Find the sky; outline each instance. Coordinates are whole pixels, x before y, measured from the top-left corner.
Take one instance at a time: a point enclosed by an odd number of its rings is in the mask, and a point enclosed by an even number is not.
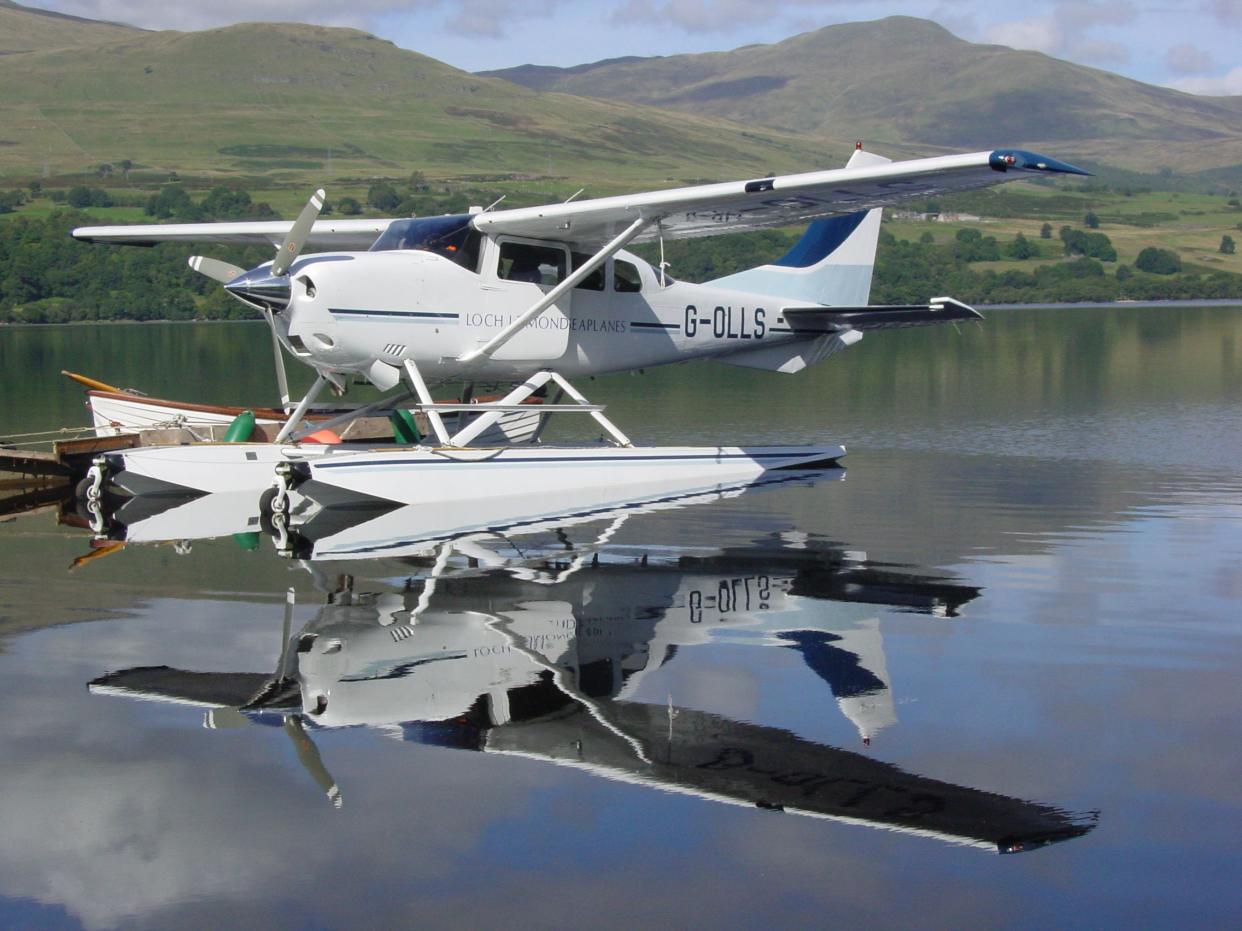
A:
[[[1242,94],[1242,0],[1076,0],[1041,4],[1001,4],[979,0],[765,0],[479,0],[218,0],[210,4],[154,0],[39,0],[28,5],[155,29],[193,30],[255,20],[307,22],[359,28],[471,72],[528,63],[567,66],[625,55],[659,55],[724,50],[755,43],[769,43],[830,24],[873,19],[900,14],[934,20],[964,39],[1035,50],[1144,81],[1202,94]]]

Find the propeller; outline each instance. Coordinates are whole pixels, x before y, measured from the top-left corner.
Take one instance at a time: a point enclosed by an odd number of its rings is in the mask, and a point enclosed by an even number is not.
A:
[[[193,256],[187,261],[192,269],[224,285],[225,289],[242,302],[262,312],[271,332],[277,379],[283,408],[290,410],[290,396],[274,314],[287,308],[292,298],[292,290],[288,272],[300,254],[325,203],[326,195],[324,189],[317,189],[302,210],[279,247],[270,268],[247,271],[223,261],[203,256]],[[328,378],[336,386],[339,380]]]
[[[326,195],[324,189],[318,189],[311,197],[290,230],[279,250],[271,268],[271,275],[276,276],[284,276],[299,255],[324,204]]]
[[[233,294],[247,304],[278,310],[288,305],[290,297],[290,288],[287,273],[300,254],[325,203],[325,191],[319,188],[313,194],[293,224],[277,251],[270,269],[250,272],[220,260],[202,256],[191,256],[188,261],[192,269],[224,285]]]
[[[191,256],[188,260],[189,266],[194,270],[220,283],[225,284],[245,274],[245,270],[226,262],[205,256]]]

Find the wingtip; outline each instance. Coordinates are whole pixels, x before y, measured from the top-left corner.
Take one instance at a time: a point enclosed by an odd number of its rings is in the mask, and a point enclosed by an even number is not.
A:
[[[1018,149],[997,149],[989,155],[989,165],[996,171],[1021,170],[1087,176],[1092,176],[1091,172],[1063,161],[1034,152]]]

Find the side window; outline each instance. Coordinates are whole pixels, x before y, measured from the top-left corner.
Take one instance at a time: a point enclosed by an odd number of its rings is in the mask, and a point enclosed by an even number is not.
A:
[[[605,287],[605,275],[606,263],[603,263],[577,285],[575,289],[597,291],[603,291]],[[574,267],[577,268],[586,263],[592,256],[580,253],[573,253],[572,258]]]
[[[616,260],[614,264],[614,290],[620,292],[639,292],[641,288],[641,279],[637,267],[628,261]]]
[[[512,242],[502,242],[497,276],[506,280],[530,282],[547,286],[559,283],[566,275],[566,255],[564,250],[554,247]]]

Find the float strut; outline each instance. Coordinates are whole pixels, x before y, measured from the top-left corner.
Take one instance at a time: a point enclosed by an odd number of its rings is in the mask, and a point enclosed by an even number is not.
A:
[[[439,411],[435,409],[433,400],[422,376],[416,364],[411,360],[407,359],[404,363],[405,370],[420,404],[424,406],[426,415],[440,445],[445,446],[450,445],[448,432],[444,425]]]
[[[301,422],[307,411],[327,383],[327,379],[322,374],[318,374],[317,378],[277,435],[274,442],[278,444],[285,442]]]

